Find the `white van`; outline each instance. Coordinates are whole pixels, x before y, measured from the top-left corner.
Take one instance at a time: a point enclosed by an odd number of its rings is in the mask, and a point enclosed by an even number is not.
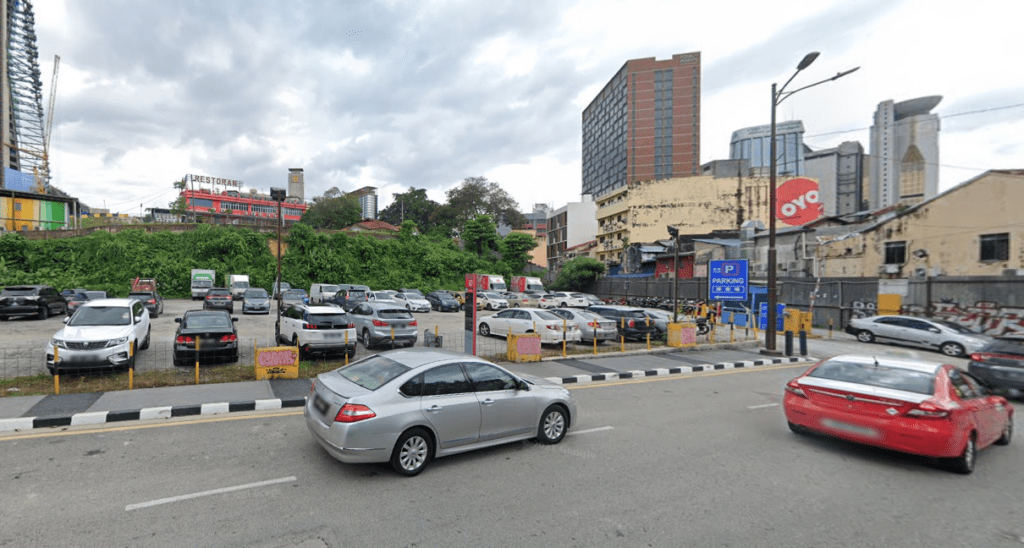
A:
[[[322,303],[326,300],[334,297],[338,292],[340,288],[338,284],[331,284],[315,283],[311,285],[309,293],[309,301],[311,304]]]

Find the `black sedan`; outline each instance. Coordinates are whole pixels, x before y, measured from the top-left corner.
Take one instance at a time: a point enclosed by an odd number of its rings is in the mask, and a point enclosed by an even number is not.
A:
[[[203,310],[213,310],[218,309],[227,311],[230,313],[234,313],[234,307],[233,298],[228,288],[212,288],[208,290],[203,302]]]
[[[195,364],[197,360],[201,363],[233,363],[239,360],[239,344],[235,322],[238,320],[222,310],[191,310],[186,312],[182,318],[176,318],[175,322],[179,324],[175,334],[173,353],[173,362],[175,366],[187,366]]]
[[[970,355],[971,360],[968,365],[968,372],[995,389],[1009,389],[1024,391],[1024,337],[1005,336],[996,338],[980,350]]]
[[[444,312],[449,311],[458,312],[461,307],[460,303],[446,291],[435,291],[426,295],[425,298],[430,304],[433,310]]]

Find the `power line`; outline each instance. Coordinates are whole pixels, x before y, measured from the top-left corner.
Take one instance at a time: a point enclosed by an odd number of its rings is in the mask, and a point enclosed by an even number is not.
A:
[[[995,107],[945,115],[941,114],[939,115],[940,119],[945,119],[968,115],[976,114],[1007,109],[1020,107],[1024,107],[1024,103],[1017,104]],[[871,129],[871,126],[866,127],[828,132],[805,136],[810,138],[862,131]]]

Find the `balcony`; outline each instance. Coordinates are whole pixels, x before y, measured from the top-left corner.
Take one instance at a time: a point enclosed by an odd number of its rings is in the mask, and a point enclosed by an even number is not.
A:
[[[599,207],[596,212],[596,216],[599,220],[607,217],[611,217],[620,214],[629,210],[629,204],[627,200],[623,199],[619,199],[617,200],[613,200]]]

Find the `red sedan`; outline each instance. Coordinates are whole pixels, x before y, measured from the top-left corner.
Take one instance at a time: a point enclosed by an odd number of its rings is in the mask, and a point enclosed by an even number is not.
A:
[[[953,470],[966,474],[973,471],[978,450],[993,444],[1008,445],[1012,439],[1014,409],[1005,398],[994,395],[977,379],[953,366],[898,359],[863,356],[838,356],[818,363],[785,385],[784,410],[790,429],[797,433],[813,431],[856,442],[911,454],[947,459]]]

